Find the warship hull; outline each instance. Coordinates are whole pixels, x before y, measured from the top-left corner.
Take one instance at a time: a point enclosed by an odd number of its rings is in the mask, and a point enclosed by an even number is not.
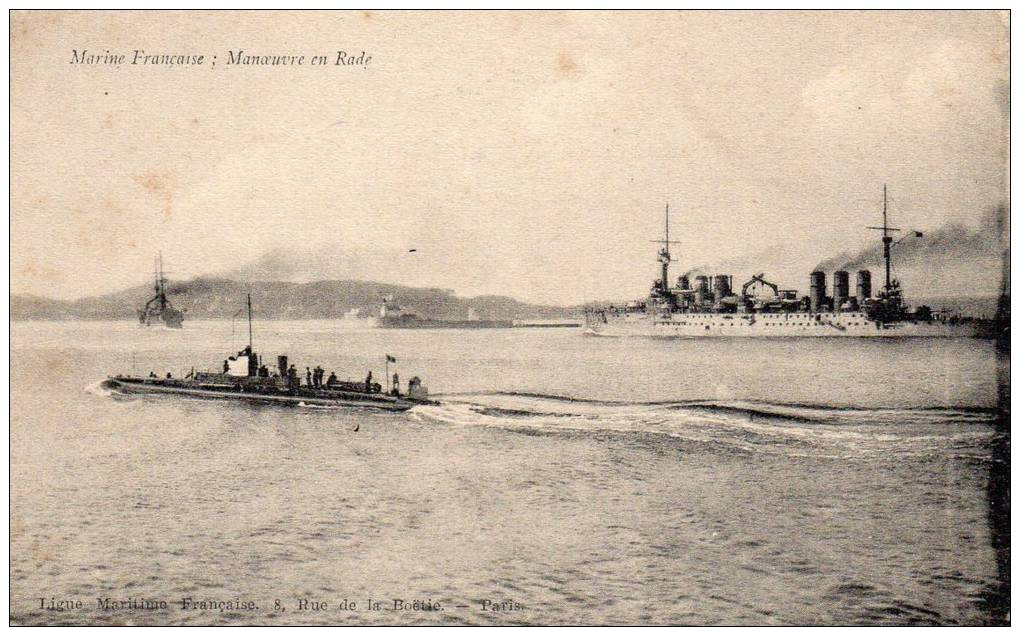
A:
[[[149,309],[139,311],[139,321],[141,326],[150,326],[162,324],[169,328],[178,329],[183,328],[183,314],[179,311],[168,306],[159,311],[153,311]]]
[[[104,380],[102,386],[114,393],[187,397],[200,399],[244,401],[290,405],[376,409],[399,412],[408,410],[418,405],[438,405],[436,401],[389,395],[327,390],[310,391],[303,389],[293,394],[285,390],[262,390],[256,391],[244,390],[241,385],[207,384],[178,379],[159,379],[116,376]]]
[[[428,319],[413,317],[403,317],[387,318],[379,318],[377,325],[379,328],[402,329],[476,329],[509,328],[513,327],[513,322],[509,320],[450,320]]]
[[[982,327],[973,321],[956,322],[937,320],[905,320],[890,322],[870,320],[864,312],[842,313],[810,313],[806,312],[741,314],[697,313],[676,313],[668,314],[591,312],[586,318],[585,331],[593,335],[618,337],[639,336],[662,337],[836,337],[980,337],[984,335]]]

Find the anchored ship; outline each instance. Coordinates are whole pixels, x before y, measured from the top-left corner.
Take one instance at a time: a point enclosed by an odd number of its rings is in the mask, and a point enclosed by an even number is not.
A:
[[[183,313],[173,307],[166,295],[166,280],[163,269],[161,252],[155,260],[154,281],[154,287],[155,295],[147,301],[142,309],[137,311],[141,325],[148,326],[161,323],[170,328],[182,328]]]
[[[253,347],[251,295],[248,299],[249,343],[243,350],[226,358],[221,371],[197,371],[193,368],[184,377],[174,377],[170,372],[164,377],[157,376],[153,370],[148,376],[126,375],[120,374],[108,377],[101,383],[104,388],[123,394],[142,394],[294,405],[300,404],[329,407],[350,407],[405,411],[417,405],[438,405],[437,401],[429,400],[427,389],[418,377],[412,377],[408,382],[406,393],[400,391],[398,375],[389,376],[389,364],[397,362],[394,357],[386,354],[386,375],[381,383],[373,380],[371,370],[363,381],[342,381],[333,372],[326,380],[325,370],[318,366],[305,368],[305,379],[286,355],[278,355],[275,367],[265,363]]]
[[[622,304],[587,308],[585,314],[586,333],[614,336],[710,337],[723,336],[804,337],[969,337],[989,334],[989,322],[923,306],[909,308],[904,304],[902,288],[898,280],[891,276],[891,254],[895,246],[909,237],[922,237],[919,231],[910,231],[895,239],[900,230],[889,226],[887,192],[883,189],[883,226],[867,228],[881,231],[884,250],[885,277],[883,288],[873,295],[871,271],[867,269],[857,269],[855,294],[850,294],[850,273],[845,269],[834,272],[832,293],[827,292],[826,272],[818,270],[811,272],[809,294],[801,297],[796,290],[783,289],[766,279],[764,274],[756,274],[742,284],[739,293],[735,293],[732,275],[696,276],[692,283],[688,275],[678,277],[676,285],[670,286],[668,268],[672,259],[669,234],[669,208],[667,204],[665,238],[654,242],[664,244],[658,255],[662,275],[655,280],[648,298]]]
[[[512,320],[489,320],[479,319],[473,309],[469,308],[465,319],[437,319],[423,318],[415,312],[401,308],[392,298],[386,298],[380,308],[377,326],[384,328],[411,329],[440,329],[444,328],[463,329],[508,328],[513,326]]]

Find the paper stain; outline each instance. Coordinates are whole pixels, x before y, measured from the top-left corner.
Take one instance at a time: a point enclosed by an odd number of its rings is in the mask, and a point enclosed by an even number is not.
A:
[[[105,257],[118,254],[126,248],[137,248],[137,234],[132,227],[138,220],[135,204],[129,205],[109,195],[97,197],[85,197],[68,206],[67,210],[72,217],[72,222],[75,226],[76,243],[84,249],[81,253]]]
[[[32,282],[49,283],[55,283],[60,281],[62,277],[61,272],[51,265],[43,262],[32,261],[28,261],[18,265],[14,270],[17,275],[24,278],[30,278]]]
[[[561,51],[558,55],[556,61],[556,66],[557,74],[563,78],[575,78],[581,73],[581,69],[576,59],[568,51]]]
[[[953,108],[953,101],[959,98],[960,94],[960,90],[954,86],[946,84],[948,85],[936,86],[934,89],[934,93],[943,106],[949,108]]]
[[[22,518],[16,515],[12,515],[10,521],[9,532],[11,540],[13,540],[25,534],[26,530],[26,526]]]
[[[60,11],[31,11],[19,10],[10,12],[10,44],[37,45],[40,39],[46,36],[62,23],[63,18]]]
[[[51,378],[55,377],[63,373],[70,372],[70,362],[66,356],[59,354],[56,355],[48,354],[43,359],[43,365],[41,371]]]
[[[37,566],[42,566],[43,564],[54,560],[53,552],[47,547],[40,544],[39,540],[33,540],[30,549],[31,555]]]
[[[132,179],[150,194],[161,200],[164,223],[172,218],[176,186],[176,174],[169,170],[149,170],[141,174],[132,176]]]

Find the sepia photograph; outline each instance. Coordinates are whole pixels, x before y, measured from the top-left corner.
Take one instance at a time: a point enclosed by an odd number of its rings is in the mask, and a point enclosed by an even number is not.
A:
[[[663,624],[1002,625],[1010,624],[1010,10],[555,10],[10,10],[9,20],[9,622],[16,625]]]

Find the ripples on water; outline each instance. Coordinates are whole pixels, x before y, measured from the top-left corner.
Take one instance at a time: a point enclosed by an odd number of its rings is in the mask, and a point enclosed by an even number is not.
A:
[[[264,609],[255,614],[225,612],[63,613],[59,622],[278,622],[827,623],[984,623],[1002,620],[1008,583],[1008,516],[1003,527],[1001,497],[1008,494],[1008,434],[997,426],[996,402],[1009,365],[986,343],[974,341],[604,340],[565,330],[419,331],[350,330],[334,323],[274,323],[257,328],[256,346],[360,379],[367,368],[382,372],[382,353],[397,354],[402,379],[419,373],[444,403],[398,415],[187,400],[117,398],[90,385],[113,372],[213,367],[232,346],[226,323],[193,323],[181,333],[145,330],[124,324],[15,324],[12,329],[11,578],[14,622],[53,622],[55,614],[38,611],[38,597],[81,598],[92,609],[96,597],[252,599]],[[402,598],[444,600],[443,613],[271,613],[273,598],[291,605],[299,595],[331,601]],[[483,613],[480,599],[514,599],[526,608],[517,614]]]

